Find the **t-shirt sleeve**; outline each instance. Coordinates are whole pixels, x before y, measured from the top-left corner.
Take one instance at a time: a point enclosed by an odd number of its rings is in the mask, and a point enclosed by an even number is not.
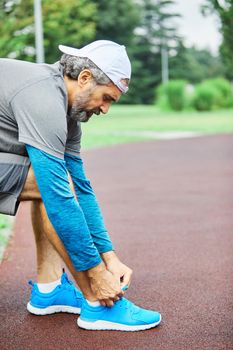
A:
[[[47,78],[23,88],[11,100],[10,104],[18,126],[18,140],[23,143],[28,144],[59,158],[63,160],[67,136],[67,129],[66,108],[63,95],[52,79]]]
[[[79,156],[80,154],[81,142],[81,136],[82,134],[80,122],[72,119],[71,118],[68,122],[68,135],[65,150],[66,153],[76,156]]]

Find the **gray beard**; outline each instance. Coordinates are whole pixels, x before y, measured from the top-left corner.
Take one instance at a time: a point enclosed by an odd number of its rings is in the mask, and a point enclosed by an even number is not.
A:
[[[82,109],[78,108],[77,108],[74,106],[72,106],[70,113],[70,118],[80,122],[87,122],[91,117],[93,113],[92,112],[88,112]]]
[[[85,109],[90,99],[91,93],[94,90],[92,89],[91,89],[84,94],[81,94],[77,96],[71,108],[69,113],[70,117],[71,118],[77,121],[82,122],[88,122],[88,121],[91,117],[94,114],[98,115],[100,114],[100,110],[98,108],[94,110],[89,110]]]

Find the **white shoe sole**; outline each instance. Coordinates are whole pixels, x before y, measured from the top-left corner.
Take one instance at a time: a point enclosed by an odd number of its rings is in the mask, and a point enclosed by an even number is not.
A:
[[[82,320],[80,316],[77,321],[78,326],[81,328],[88,330],[109,330],[128,331],[140,331],[149,329],[155,327],[160,324],[161,320],[161,316],[159,321],[151,324],[133,326],[125,325],[122,324],[99,320],[94,322],[89,322]]]
[[[81,308],[79,308],[63,305],[57,305],[51,306],[41,309],[42,308],[37,308],[31,305],[29,301],[27,305],[27,310],[31,313],[37,315],[45,315],[62,312],[78,314],[80,314],[81,310]]]

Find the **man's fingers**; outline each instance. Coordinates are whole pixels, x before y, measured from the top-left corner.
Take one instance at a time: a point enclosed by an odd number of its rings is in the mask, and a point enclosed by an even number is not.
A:
[[[114,304],[113,300],[109,299],[105,299],[101,301],[101,303],[104,302],[105,304],[105,306],[110,307],[112,307]]]
[[[121,298],[122,297],[124,296],[124,292],[121,288],[121,291],[116,295]]]
[[[125,292],[120,289],[118,292],[110,294],[108,297],[108,298],[103,299],[99,299],[100,304],[103,306],[113,306],[114,302],[118,301],[119,300],[123,297],[124,293]]]
[[[130,269],[124,274],[124,275],[122,279],[121,286],[123,287],[127,285],[129,287],[131,282],[132,276],[133,271]]]

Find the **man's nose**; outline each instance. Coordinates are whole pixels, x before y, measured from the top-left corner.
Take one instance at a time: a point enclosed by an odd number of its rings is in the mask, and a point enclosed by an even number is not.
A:
[[[100,108],[102,113],[105,114],[107,113],[110,107],[110,104],[104,103],[106,104],[102,104],[102,106]]]

